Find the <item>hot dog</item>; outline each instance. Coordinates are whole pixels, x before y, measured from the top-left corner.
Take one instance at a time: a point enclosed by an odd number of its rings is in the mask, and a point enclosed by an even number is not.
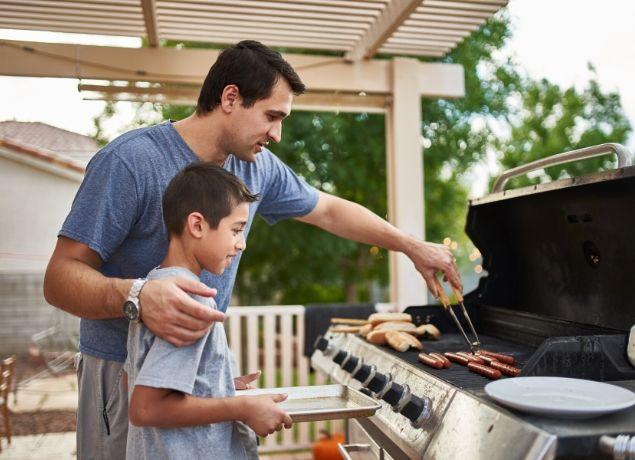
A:
[[[486,365],[491,365],[492,362],[499,362],[494,358],[490,356],[479,354],[477,355],[483,360]]]
[[[466,358],[455,353],[447,352],[443,354],[445,355],[444,356],[451,361],[455,362],[462,365],[467,365],[470,361]]]
[[[419,361],[426,365],[437,369],[441,369],[445,367],[443,361],[442,361],[437,358],[427,354],[428,353],[421,352],[423,353],[419,353],[418,357]]]
[[[485,365],[474,362],[469,362],[467,365],[468,369],[473,372],[484,376],[491,379],[499,379],[502,375],[501,371]]]
[[[520,369],[510,365],[496,361],[492,361],[489,365],[493,368],[499,370],[502,374],[513,377],[520,375],[521,371]]]
[[[485,364],[485,361],[476,355],[465,352],[457,352],[456,354],[465,358],[469,360],[468,361],[477,363],[481,364]]]
[[[449,368],[451,365],[451,363],[446,357],[439,353],[430,353],[429,355],[443,362],[444,368]]]
[[[492,352],[485,350],[479,350],[478,354],[489,356],[501,362],[506,364],[513,365],[515,364],[515,360],[514,357],[507,355],[499,353]]]

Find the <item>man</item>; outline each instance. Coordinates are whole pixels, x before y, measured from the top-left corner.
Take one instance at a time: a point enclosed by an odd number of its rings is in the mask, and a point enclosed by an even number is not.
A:
[[[240,177],[253,192],[261,195],[262,199],[252,204],[245,234],[247,238],[254,215],[258,213],[271,224],[281,219],[292,218],[317,226],[338,236],[404,253],[412,260],[432,292],[436,292],[432,277],[440,270],[455,287],[462,285],[451,252],[444,246],[420,241],[400,231],[362,206],[316,190],[308,185],[266,148],[270,141],[280,142],[282,120],[289,115],[294,94],[299,95],[306,89],[295,71],[279,54],[257,42],[244,41],[222,52],[208,74],[201,90],[195,114],[177,123],[170,122],[125,133],[98,152],[90,163],[71,210],[62,228],[45,277],[44,294],[49,303],[82,318],[80,332],[81,361],[79,365],[78,458],[123,458],[127,428],[127,394],[121,382],[122,364],[125,360],[128,322],[141,320],[153,333],[177,346],[191,344],[206,333],[214,322],[223,320],[230,297],[239,261],[238,256],[222,276],[216,277],[206,272],[200,277],[204,284],[182,278],[171,278],[147,281],[139,279],[160,263],[167,248],[167,236],[161,213],[161,196],[171,178],[193,161],[212,161]],[[187,293],[204,296],[215,295],[220,311],[213,311],[194,301]],[[245,385],[249,379],[241,379],[236,385]]]

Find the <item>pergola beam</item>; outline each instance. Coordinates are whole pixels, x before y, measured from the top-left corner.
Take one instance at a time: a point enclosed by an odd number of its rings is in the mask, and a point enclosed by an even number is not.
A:
[[[81,83],[78,87],[79,91],[85,94],[85,100],[127,101],[132,102],[153,102],[186,105],[192,105],[196,104],[200,88],[196,86],[183,86],[177,87],[155,86],[148,87],[116,85],[86,84]],[[300,96],[296,97],[293,106],[293,110],[340,112],[354,112],[385,113],[391,102],[391,97],[380,95],[369,95],[314,92],[310,91]]]
[[[392,0],[385,8],[382,13],[351,50],[345,56],[347,60],[356,61],[372,57],[382,45],[417,8],[420,4],[422,0]]]
[[[171,84],[200,85],[220,51],[213,50],[164,48],[128,48],[13,41],[0,41],[0,75],[33,77],[74,78],[93,80],[148,82]],[[340,57],[317,56],[285,54],[285,58],[296,70],[310,91],[391,95],[393,90],[391,83],[391,60],[364,60],[351,63]],[[464,78],[462,65],[454,64],[416,62],[417,86],[418,96],[459,97],[464,96]]]
[[[150,47],[157,47],[159,43],[159,38],[157,20],[156,0],[141,0],[142,9],[148,42]]]

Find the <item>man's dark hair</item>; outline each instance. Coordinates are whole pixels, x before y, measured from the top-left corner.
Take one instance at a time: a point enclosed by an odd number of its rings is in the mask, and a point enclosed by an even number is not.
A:
[[[258,200],[259,196],[253,194],[239,178],[219,166],[209,162],[198,162],[190,165],[180,172],[170,181],[163,195],[163,216],[169,235],[180,235],[184,229],[188,215],[194,212],[200,212],[212,228],[217,228],[221,220],[230,214],[235,206],[244,202],[250,203]]]
[[[250,40],[246,40],[222,51],[208,72],[200,92],[196,109],[197,115],[204,115],[210,112],[220,104],[223,90],[227,86],[233,84],[238,87],[245,107],[251,107],[256,101],[268,98],[279,78],[283,77],[296,95],[302,94],[306,89],[300,78],[290,64],[282,57],[280,53],[271,49],[259,42]]]

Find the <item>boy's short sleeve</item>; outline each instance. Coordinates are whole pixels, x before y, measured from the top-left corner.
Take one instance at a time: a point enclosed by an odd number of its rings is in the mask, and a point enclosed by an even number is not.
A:
[[[259,206],[258,213],[271,225],[280,220],[303,216],[311,212],[315,207],[319,199],[318,191],[304,180],[273,154],[266,155],[268,160],[267,169],[268,185],[263,192]]]
[[[135,178],[129,169],[119,157],[111,152],[102,152],[95,157],[88,167],[83,181],[76,195],[69,213],[58,235],[64,236],[85,244],[98,253],[103,260],[107,261],[129,233],[136,219],[138,211],[138,192]]]
[[[135,380],[134,385],[139,385],[176,390],[188,394],[192,394],[202,356],[210,331],[191,346],[177,347],[158,337],[155,337]]]

